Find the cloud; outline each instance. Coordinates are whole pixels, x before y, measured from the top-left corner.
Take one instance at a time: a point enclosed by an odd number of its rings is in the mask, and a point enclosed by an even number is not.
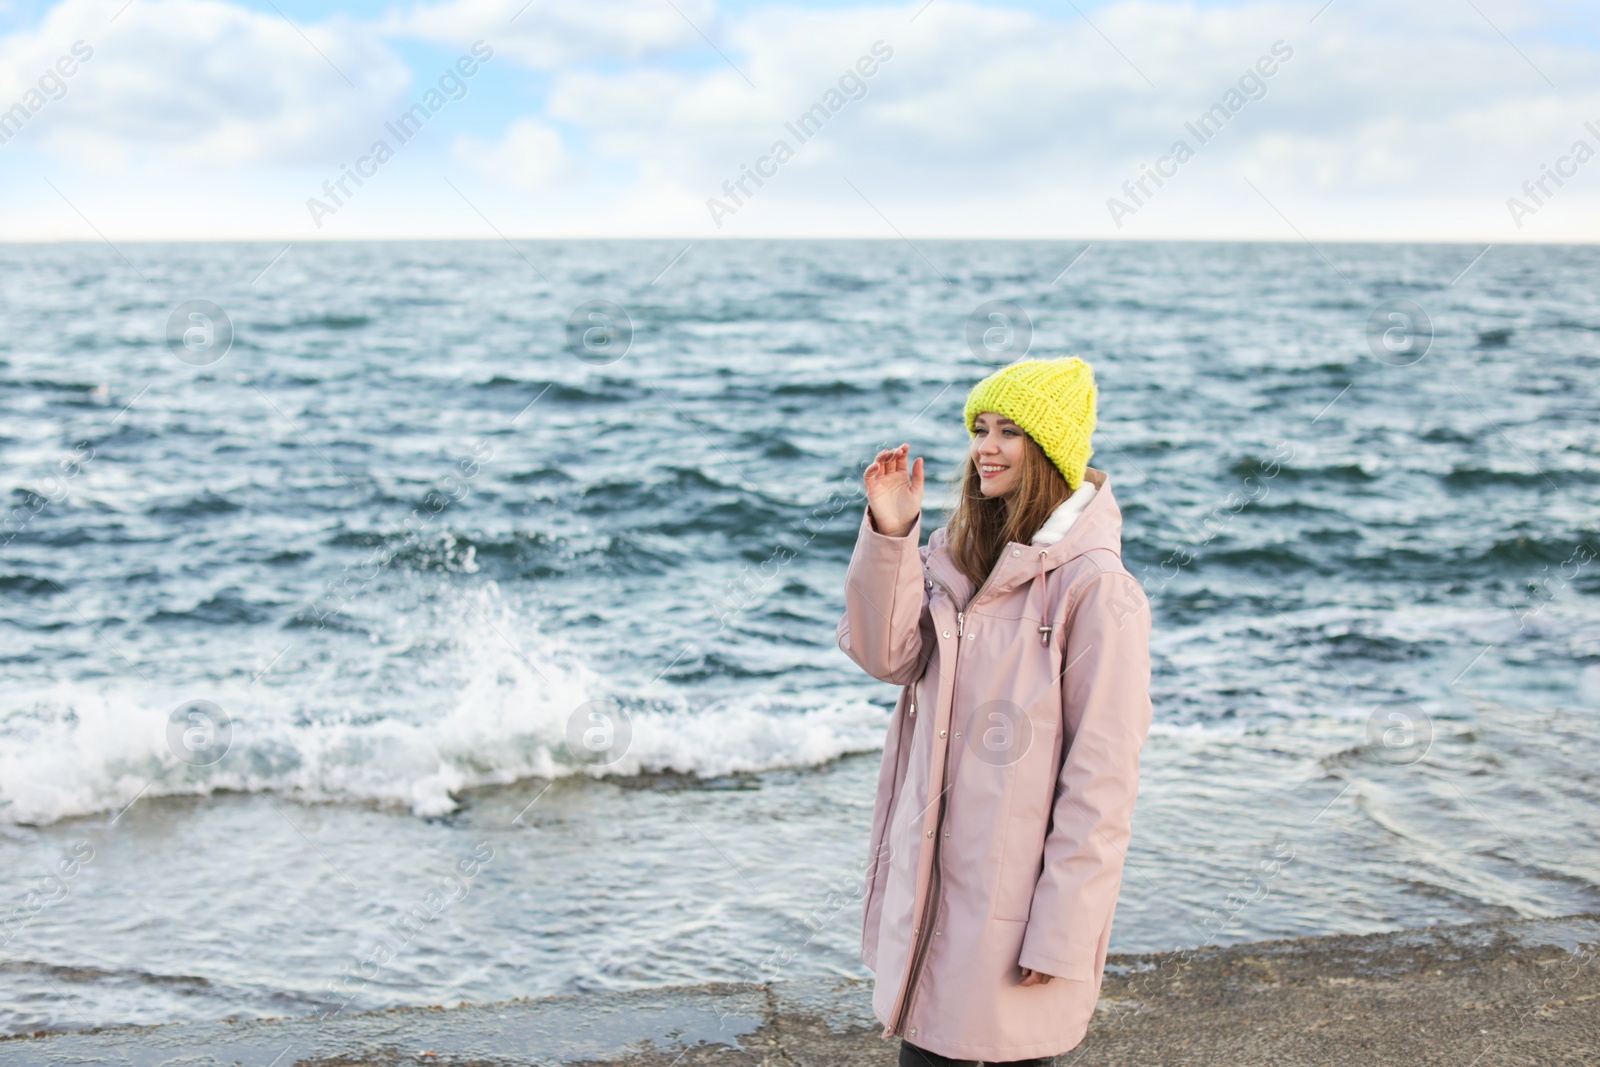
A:
[[[442,143],[450,152],[426,159],[483,177],[482,210],[508,233],[768,234],[1271,237],[1554,239],[1600,239],[1600,161],[1586,167],[1515,230],[1505,201],[1566,153],[1600,112],[1596,35],[1570,29],[1586,17],[1553,0],[1529,0],[1512,11],[1481,4],[1511,43],[1469,5],[1398,5],[1386,0],[1340,0],[1312,22],[1302,0],[1248,0],[1210,7],[1183,0],[1114,0],[1077,14],[1050,15],[963,0],[848,7],[747,7],[719,15],[709,0],[535,0],[518,13],[515,0],[460,0],[415,4],[364,24],[336,17],[303,26],[310,44],[282,19],[211,0],[137,0],[112,27],[99,0],[63,0],[36,29],[0,37],[0,110],[19,97],[73,40],[87,39],[96,55],[18,138],[97,176],[121,159],[201,186],[216,166],[233,166],[262,188],[277,167],[324,168],[352,158],[417,91],[394,45],[402,37],[462,47],[481,37],[495,48],[498,81],[474,102],[473,127],[499,129]],[[428,207],[441,184],[437,171],[408,161],[365,198],[371,226],[444,226],[447,216]],[[881,40],[894,54],[820,133],[801,143],[786,129]],[[1280,42],[1291,52],[1253,98],[1203,143],[1187,129]],[[782,139],[795,153],[719,231],[706,205]],[[1164,185],[1144,187],[1133,215],[1114,220],[1107,209],[1182,139],[1196,152]],[[226,219],[193,224],[208,233],[226,232]]]
[[[114,7],[94,0],[66,0],[52,9],[37,28],[0,37],[0,109],[22,97],[42,72],[80,40],[93,54],[66,83],[66,92],[31,118],[18,140],[91,171],[115,170],[134,164],[216,167],[252,163],[289,165],[338,159],[366,142],[387,111],[401,98],[412,76],[400,58],[349,23],[301,24],[299,31],[277,15],[263,15],[214,0],[141,0],[110,21]]]
[[[468,135],[459,136],[452,145],[452,154],[459,161],[490,181],[522,189],[549,188],[575,175],[577,168],[564,146],[558,131],[535,119],[523,118],[514,122],[498,142],[489,143]]]
[[[453,0],[440,4],[417,4],[408,11],[388,16],[382,24],[385,33],[453,44],[483,38],[513,60],[538,69],[557,69],[592,60],[636,60],[702,43],[694,25],[710,32],[716,18],[711,0],[596,0],[534,0],[521,7],[521,0]]]
[[[642,179],[631,195],[703,200],[784,134],[783,123],[804,109],[877,38],[894,47],[894,58],[871,83],[869,96],[798,153],[742,220],[758,227],[853,228],[871,216],[842,180],[851,175],[879,191],[899,221],[924,232],[1051,232],[1107,229],[1107,199],[1182,138],[1200,154],[1140,217],[1141,235],[1214,233],[1229,226],[1284,229],[1280,217],[1242,182],[1244,177],[1316,202],[1303,219],[1312,228],[1355,226],[1379,232],[1393,221],[1476,205],[1469,225],[1500,224],[1505,197],[1546,158],[1567,150],[1586,116],[1600,118],[1600,73],[1591,48],[1542,32],[1537,12],[1519,14],[1523,39],[1514,49],[1466,5],[1444,12],[1349,0],[1310,25],[1303,3],[1258,2],[1211,9],[1151,0],[1124,0],[1093,10],[1093,22],[941,0],[910,22],[919,5],[822,11],[788,8],[752,12],[727,35],[754,90],[724,64],[691,71],[638,67],[560,72],[550,90],[548,113],[583,131],[596,155],[635,165]],[[1275,43],[1291,53],[1255,100],[1203,146],[1184,127],[1224,96]]]

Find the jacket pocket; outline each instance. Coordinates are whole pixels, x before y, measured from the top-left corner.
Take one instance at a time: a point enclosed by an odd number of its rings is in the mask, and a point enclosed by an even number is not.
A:
[[[1032,898],[1042,866],[1044,822],[1022,824],[1018,819],[1008,819],[993,909],[994,919],[1013,921],[1027,921],[1030,916]]]
[[[1044,850],[1054,798],[1054,751],[1057,733],[1051,724],[1035,720],[1029,748],[1013,766],[1003,824],[1003,839],[992,914],[995,919],[1026,922],[1030,917],[1032,900],[1042,868]]]

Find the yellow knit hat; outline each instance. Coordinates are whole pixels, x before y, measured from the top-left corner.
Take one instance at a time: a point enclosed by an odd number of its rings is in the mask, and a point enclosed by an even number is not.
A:
[[[1090,365],[1076,356],[1057,359],[1020,361],[1005,367],[979,382],[970,393],[965,406],[965,420],[970,434],[976,435],[975,418],[984,411],[994,412],[1012,420],[1037,443],[1062,474],[1073,491],[1082,483],[1087,462],[1093,452],[1090,439],[1096,424],[1097,389]]]

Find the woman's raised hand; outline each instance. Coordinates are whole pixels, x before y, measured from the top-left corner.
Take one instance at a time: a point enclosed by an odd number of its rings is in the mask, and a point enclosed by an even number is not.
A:
[[[864,473],[865,488],[873,521],[879,532],[892,536],[903,536],[909,532],[921,512],[924,488],[923,459],[918,457],[907,467],[909,444],[903,444],[896,449],[881,451]]]

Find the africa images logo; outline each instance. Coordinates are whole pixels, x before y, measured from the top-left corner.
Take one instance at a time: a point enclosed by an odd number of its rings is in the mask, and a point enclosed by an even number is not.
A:
[[[869,55],[861,55],[852,68],[847,68],[837,81],[837,88],[829,87],[819,101],[800,114],[794,122],[785,122],[784,126],[799,145],[803,145],[820,133],[825,123],[844,109],[849,102],[864,98],[869,91],[868,81],[894,56],[893,48],[881,39],[872,44]],[[797,148],[780,138],[771,145],[768,153],[756,159],[754,165],[741,163],[738,177],[724,181],[721,188],[727,202],[714,196],[707,199],[707,206],[711,219],[719,230],[723,225],[722,217],[735,214],[754,194],[747,183],[753,182],[758,190],[778,175],[779,167],[795,157]]]
[[[1185,129],[1196,140],[1196,147],[1181,138],[1175,141],[1167,153],[1151,163],[1140,163],[1140,175],[1122,183],[1121,190],[1127,199],[1112,196],[1105,201],[1111,219],[1118,229],[1122,228],[1124,217],[1136,214],[1168,180],[1177,177],[1180,167],[1195,156],[1198,149],[1218,136],[1229,121],[1250,103],[1265,98],[1269,90],[1268,82],[1294,55],[1293,48],[1285,41],[1279,40],[1237,79],[1236,87],[1229,87],[1218,101],[1205,110],[1196,120],[1184,122]]]
[[[93,57],[95,51],[84,40],[77,40],[71,46],[71,55],[64,54],[37,79],[37,87],[27,89],[17,103],[0,113],[0,144],[7,143],[20,132],[28,121],[51,101],[62,99],[68,92],[68,79]]]
[[[493,57],[493,49],[482,39],[471,45],[471,55],[463,55],[440,76],[435,87],[430,87],[419,102],[415,103],[392,122],[383,125],[396,140],[396,146],[403,146],[416,136],[431,117],[439,112],[452,100],[461,100],[469,94],[466,80],[472,77]],[[353,182],[357,190],[378,173],[378,167],[394,157],[397,150],[381,137],[373,143],[367,154],[357,159],[354,165],[342,164],[340,177],[323,182],[322,191],[327,200],[311,197],[305,202],[316,228],[322,228],[324,216],[336,214],[354,194],[348,183]]]

